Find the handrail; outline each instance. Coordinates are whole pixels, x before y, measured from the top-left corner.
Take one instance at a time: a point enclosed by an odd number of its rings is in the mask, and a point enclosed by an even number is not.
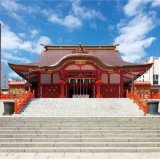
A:
[[[148,114],[148,102],[145,100],[141,98],[141,96],[132,91],[131,92],[127,92],[127,96],[128,98],[132,98],[137,105],[143,110],[144,114],[144,115]]]
[[[18,114],[20,110],[21,108],[22,110],[22,108],[27,102],[30,98],[34,98],[34,91],[33,93],[29,91],[29,92],[22,97],[23,98],[18,98],[15,100],[14,107],[14,114]]]
[[[15,100],[14,107],[14,114],[18,114],[20,110],[27,102],[30,98],[34,98],[35,97],[34,92],[35,91],[31,92],[30,89],[27,93],[26,91],[26,94],[20,95],[22,96],[8,94],[4,94],[0,93],[0,99],[11,100]]]
[[[137,105],[144,111],[144,115],[148,114],[148,104],[147,100],[150,99],[160,99],[160,92],[158,92],[150,90],[148,92],[144,93],[131,90],[130,92],[127,91],[126,97],[128,98],[132,98]]]

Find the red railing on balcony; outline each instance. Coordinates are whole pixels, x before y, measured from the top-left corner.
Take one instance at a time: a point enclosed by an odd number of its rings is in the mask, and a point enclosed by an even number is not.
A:
[[[27,102],[30,98],[34,98],[35,97],[34,92],[28,91],[30,92],[26,92],[26,94],[20,95],[16,95],[4,94],[0,93],[0,99],[5,100],[15,100],[14,105],[14,114],[18,114],[20,110]]]
[[[15,96],[8,94],[6,94],[0,93],[0,99],[8,100],[16,98],[15,97]]]
[[[133,99],[136,104],[144,111],[144,115],[148,114],[148,100],[153,99],[151,100],[156,99],[160,99],[160,92],[155,91],[151,90],[150,90],[146,92],[141,92],[133,91],[132,88],[130,92],[127,91],[126,97],[129,98]]]

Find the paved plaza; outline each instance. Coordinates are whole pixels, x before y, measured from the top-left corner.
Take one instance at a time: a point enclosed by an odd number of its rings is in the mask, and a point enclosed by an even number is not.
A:
[[[160,153],[0,153],[0,159],[159,159],[160,157]]]

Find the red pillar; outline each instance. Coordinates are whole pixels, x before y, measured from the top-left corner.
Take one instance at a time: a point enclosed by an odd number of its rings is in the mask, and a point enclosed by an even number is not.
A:
[[[66,82],[62,80],[59,80],[59,84],[61,85],[61,91],[60,98],[65,98],[65,88]]]
[[[38,89],[37,88],[38,93],[37,91],[37,97],[40,98],[41,96],[40,90],[41,84],[41,74],[39,72],[38,79],[38,85],[37,83]]]
[[[101,98],[101,92],[100,88],[101,84],[102,84],[104,83],[100,80],[96,81],[95,85],[96,83],[96,98]]]
[[[107,91],[107,98],[111,97],[110,96],[110,71],[108,74],[108,84],[107,88],[108,86]]]
[[[120,96],[122,99],[123,95],[123,74],[124,73],[120,72]]]

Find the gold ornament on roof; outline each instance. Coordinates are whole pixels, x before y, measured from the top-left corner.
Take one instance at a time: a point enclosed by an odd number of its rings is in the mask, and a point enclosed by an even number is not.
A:
[[[85,50],[82,45],[82,42],[80,42],[78,48],[72,52],[75,53],[86,53],[89,52]]]

